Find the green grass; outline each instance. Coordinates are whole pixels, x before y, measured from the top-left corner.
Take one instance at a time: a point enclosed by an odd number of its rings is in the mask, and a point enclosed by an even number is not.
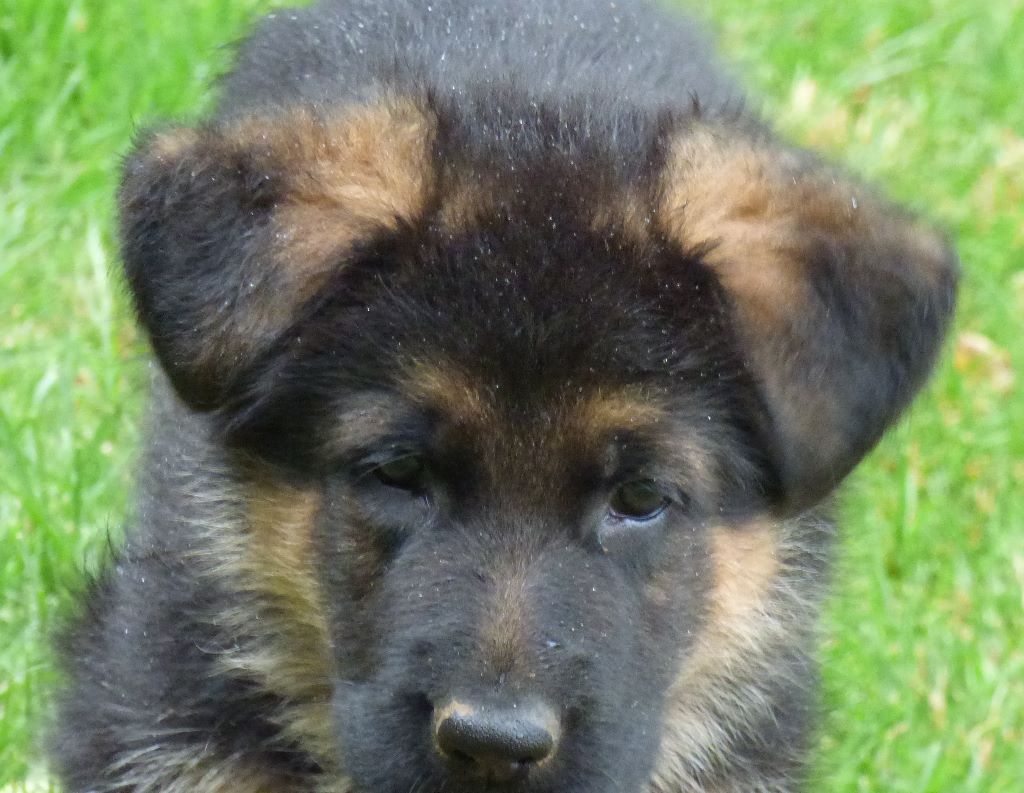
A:
[[[864,0],[846,5],[795,0],[717,0],[707,12],[724,48],[786,134],[845,161],[944,224],[957,240],[966,269],[957,329],[936,379],[909,416],[860,470],[847,488],[841,566],[824,629],[825,710],[816,791],[1016,793],[1024,779],[1024,206],[1024,0]],[[54,675],[46,639],[83,568],[92,565],[118,530],[129,490],[145,377],[145,350],[131,324],[116,273],[112,201],[118,164],[136,124],[167,116],[194,116],[209,104],[209,81],[228,61],[223,48],[267,2],[259,0],[178,0],[174,5],[113,0],[0,0],[0,791],[46,788],[37,743]]]

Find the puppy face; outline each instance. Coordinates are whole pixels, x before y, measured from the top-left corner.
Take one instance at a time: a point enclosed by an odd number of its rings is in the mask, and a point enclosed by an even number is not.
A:
[[[393,97],[324,118],[308,111],[150,137],[128,167],[122,198],[126,263],[139,312],[177,392],[196,410],[212,411],[225,445],[261,460],[278,479],[276,506],[252,518],[253,574],[278,606],[277,624],[311,627],[291,648],[278,648],[266,685],[288,690],[288,653],[304,654],[291,665],[329,692],[329,714],[313,730],[360,790],[468,790],[498,784],[539,791],[638,790],[652,774],[673,774],[665,736],[698,743],[701,725],[685,703],[699,703],[709,719],[725,720],[720,687],[756,674],[783,638],[771,630],[792,559],[786,555],[786,522],[828,494],[909,399],[929,367],[952,304],[953,264],[941,241],[819,165],[750,131],[725,129],[699,119],[613,119],[596,131],[584,114],[535,112],[524,125],[494,137],[503,108],[472,111]]]
[[[569,218],[552,234],[505,228],[456,233],[426,229],[418,239],[368,252],[365,267],[393,267],[386,284],[368,284],[358,305],[324,305],[301,336],[303,350],[274,375],[281,384],[231,429],[233,439],[315,479],[323,504],[309,521],[312,567],[326,619],[335,678],[334,717],[345,769],[370,790],[402,790],[423,778],[431,788],[480,785],[480,777],[522,774],[544,789],[601,790],[614,781],[634,788],[649,770],[660,734],[658,717],[668,687],[707,619],[709,591],[713,588],[711,527],[767,509],[770,474],[756,447],[748,415],[758,401],[717,312],[685,310],[686,302],[723,300],[714,279],[674,251],[615,246],[585,227],[564,237]],[[496,714],[533,709],[552,743],[550,755],[531,760],[541,749],[526,745],[500,770],[438,743],[443,710],[462,706]],[[528,261],[529,277],[509,277]],[[282,450],[273,447],[282,436],[294,439]]]
[[[314,539],[339,681],[333,704],[347,770],[371,790],[404,790],[425,773],[437,787],[506,771],[473,766],[471,750],[438,746],[439,713],[454,706],[497,711],[536,708],[554,747],[529,776],[545,789],[603,789],[613,779],[632,787],[650,767],[664,693],[706,619],[710,572],[709,521],[721,520],[725,509],[764,507],[766,482],[742,407],[744,377],[729,353],[729,335],[704,318],[686,332],[692,313],[664,310],[696,292],[713,301],[716,287],[698,268],[666,293],[656,279],[640,287],[628,280],[629,268],[684,266],[674,254],[641,262],[626,249],[608,252],[582,229],[568,246],[556,239],[530,239],[478,233],[450,241],[425,241],[397,265],[400,271],[359,310],[382,321],[370,331],[363,315],[324,331],[332,360],[303,363],[336,383],[323,383],[329,402],[301,409],[327,418],[307,436],[324,443],[307,457],[325,474],[327,492]],[[524,259],[536,269],[529,278],[494,287]],[[535,751],[527,745],[513,761],[527,769]],[[665,339],[717,339],[697,346]],[[260,426],[258,434],[274,438],[273,424]],[[384,767],[377,760],[385,751],[397,759]]]

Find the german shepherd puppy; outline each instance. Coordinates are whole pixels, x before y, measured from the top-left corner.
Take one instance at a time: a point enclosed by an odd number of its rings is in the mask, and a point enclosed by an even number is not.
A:
[[[809,656],[831,555],[830,494],[909,402],[932,366],[953,310],[957,262],[942,237],[831,166],[780,141],[746,109],[693,26],[637,3],[590,0],[326,0],[310,9],[272,13],[242,47],[213,117],[196,127],[167,127],[142,136],[125,166],[120,201],[123,260],[134,305],[160,363],[137,504],[124,546],[98,576],[61,648],[68,677],[53,752],[67,791],[158,793],[778,793],[800,789],[814,711],[815,666]]]

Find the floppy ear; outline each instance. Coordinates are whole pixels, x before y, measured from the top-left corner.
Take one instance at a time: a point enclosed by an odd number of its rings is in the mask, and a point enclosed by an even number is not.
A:
[[[743,355],[761,388],[770,415],[773,450],[784,488],[783,511],[798,511],[824,498],[868,451],[909,402],[931,369],[953,311],[958,269],[955,255],[943,239],[900,209],[873,196],[807,154],[790,150],[756,133],[740,136],[708,126],[697,126],[677,133],[669,150],[658,215],[663,233],[687,250],[696,251],[718,277],[732,301]]]
[[[302,304],[310,299],[360,242],[415,219],[427,201],[433,118],[410,102],[393,98],[324,119],[303,108],[198,128],[173,129],[145,135],[126,162],[120,194],[122,250],[129,284],[138,313],[164,369],[182,398],[194,409],[210,410],[223,404],[246,371],[293,322]]]

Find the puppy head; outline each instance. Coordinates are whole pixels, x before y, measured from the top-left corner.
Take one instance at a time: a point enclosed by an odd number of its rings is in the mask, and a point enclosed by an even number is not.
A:
[[[812,569],[787,555],[782,518],[801,512],[829,494],[897,416],[930,369],[952,309],[956,266],[938,237],[827,168],[750,130],[695,120],[647,124],[634,116],[597,129],[584,109],[465,115],[455,108],[390,98],[326,117],[303,111],[151,136],[129,161],[122,193],[123,249],[136,306],[163,366],[186,404],[213,413],[226,441],[284,466],[318,496],[289,531],[304,531],[304,562],[266,548],[262,569],[285,564],[312,583],[279,610],[322,609],[331,661],[321,673],[334,682],[334,734],[345,769],[367,790],[474,789],[489,781],[543,791],[638,789],[666,748],[700,743],[676,705],[685,700],[722,719],[750,717],[711,700],[729,687],[728,674],[750,679],[800,618],[777,607],[794,569]],[[737,735],[757,719],[704,731],[708,736]]]

